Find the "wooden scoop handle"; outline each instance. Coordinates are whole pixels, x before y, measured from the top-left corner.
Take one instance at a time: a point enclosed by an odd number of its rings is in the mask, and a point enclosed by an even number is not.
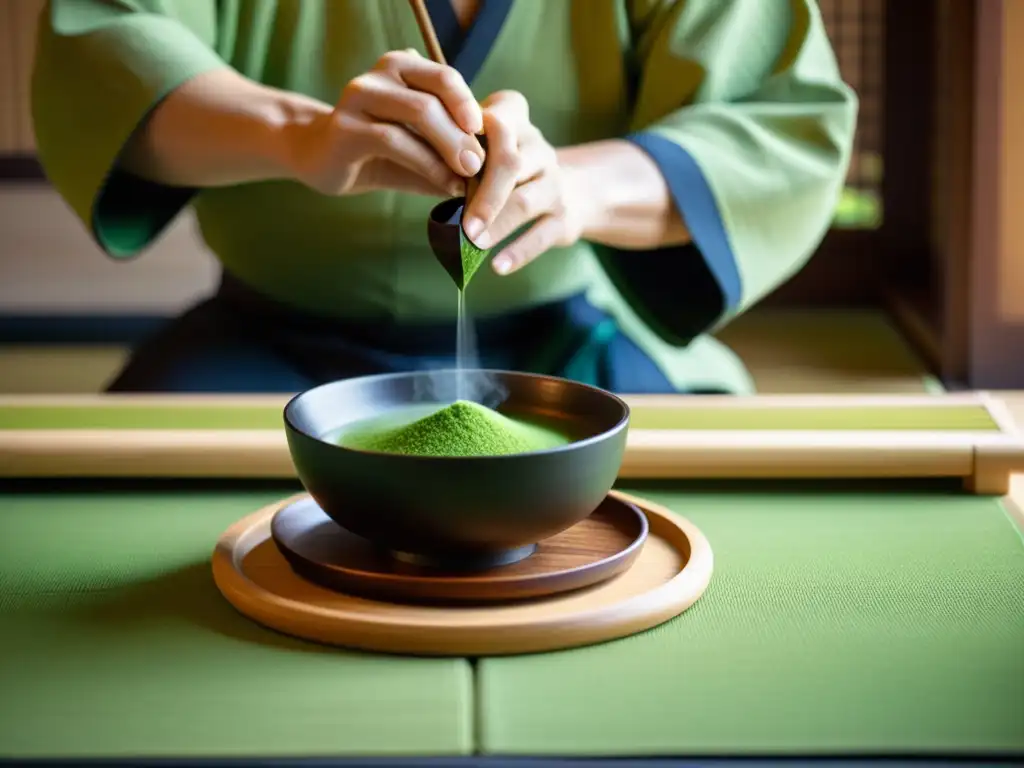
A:
[[[408,0],[417,22],[429,56],[436,63],[447,65],[446,60],[428,12],[425,6],[424,0]]]

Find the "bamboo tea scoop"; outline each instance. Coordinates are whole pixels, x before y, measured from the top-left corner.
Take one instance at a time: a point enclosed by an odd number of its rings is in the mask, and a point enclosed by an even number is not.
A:
[[[435,257],[450,276],[459,290],[463,290],[491,252],[475,246],[466,234],[462,226],[462,217],[465,207],[472,198],[483,172],[482,166],[477,175],[467,180],[465,196],[449,199],[433,207],[428,220],[428,242]],[[437,63],[447,63],[423,0],[409,0],[430,58]],[[486,153],[486,140],[482,135],[480,141]]]

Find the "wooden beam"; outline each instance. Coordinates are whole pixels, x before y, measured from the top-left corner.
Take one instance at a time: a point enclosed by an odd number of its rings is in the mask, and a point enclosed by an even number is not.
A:
[[[975,388],[1024,388],[1024,203],[1024,148],[1020,140],[1024,132],[1024,50],[1024,4],[1016,0],[985,0],[976,4],[974,90],[974,169],[969,270],[969,384]]]

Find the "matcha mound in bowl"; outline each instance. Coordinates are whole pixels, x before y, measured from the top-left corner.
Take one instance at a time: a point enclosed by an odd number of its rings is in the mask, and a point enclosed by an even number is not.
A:
[[[339,438],[339,445],[353,449],[415,456],[456,457],[475,457],[509,455],[554,448],[571,442],[571,438],[552,427],[515,419],[476,403],[468,401],[458,401],[448,406],[442,407],[407,424],[381,423],[376,419],[344,429]]]
[[[462,372],[472,379],[467,391],[493,395],[477,398],[496,406],[442,396],[455,391],[456,370],[370,376],[325,384],[297,395],[285,408],[285,428],[292,459],[303,486],[332,520],[402,559],[455,568],[490,567],[529,556],[536,544],[591,515],[614,484],[624,455],[630,410],[621,399],[600,389],[562,379],[531,374],[495,371]]]

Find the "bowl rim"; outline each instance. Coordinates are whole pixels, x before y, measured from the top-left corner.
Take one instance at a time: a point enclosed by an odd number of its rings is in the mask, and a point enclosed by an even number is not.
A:
[[[466,369],[466,372],[552,381],[563,383],[589,390],[612,400],[622,408],[623,415],[612,427],[585,438],[554,447],[519,453],[488,456],[426,456],[383,452],[352,448],[327,441],[321,436],[300,428],[295,422],[292,416],[298,401],[311,392],[344,382],[365,381],[374,381],[459,372],[455,367],[417,371],[405,371],[353,377],[325,382],[297,393],[290,398],[283,408],[283,417],[287,427],[296,433],[337,450],[365,456],[387,457],[394,460],[434,462],[486,462],[564,453],[580,449],[609,438],[628,427],[631,413],[628,403],[616,394],[596,386],[562,377],[526,372],[498,369],[478,368]]]
[[[432,207],[429,215],[428,224],[433,227],[461,228],[461,223],[454,223],[436,215],[440,212],[447,212],[450,207],[452,215],[465,205],[465,196],[457,196],[455,197],[450,197],[439,202]]]

